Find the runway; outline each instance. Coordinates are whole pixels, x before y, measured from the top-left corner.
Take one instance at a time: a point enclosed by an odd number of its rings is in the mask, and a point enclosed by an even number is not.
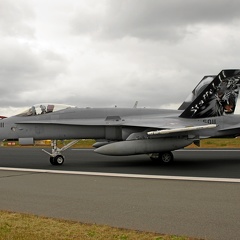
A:
[[[100,224],[106,224],[112,226],[171,234],[183,235],[211,239],[238,239],[240,226],[240,209],[239,205],[240,193],[240,183],[235,183],[187,181],[172,180],[91,176],[28,172],[4,171],[0,170],[0,203],[1,209],[22,212],[32,213],[40,215]],[[120,157],[106,157],[95,154],[90,150],[70,150],[65,153],[66,160],[64,166],[56,167],[49,164],[48,157],[38,148],[0,148],[0,167],[6,167],[56,170],[61,171],[85,171],[103,173],[143,174],[147,175],[209,177],[214,178],[240,178],[240,168],[239,151],[220,152],[216,151],[180,151],[174,153],[176,161],[172,166],[157,165],[152,163],[146,156]]]
[[[49,156],[43,152],[42,152],[40,148],[0,148],[0,167],[26,168],[55,170],[76,171],[98,172],[111,173],[138,174],[153,175],[201,177],[222,178],[240,178],[240,150],[188,150],[173,151],[175,159],[174,164],[169,166],[159,165],[152,162],[147,155],[141,155],[125,157],[115,157],[99,155],[88,149],[75,149],[64,152],[65,162],[63,166],[52,166],[49,161]]]

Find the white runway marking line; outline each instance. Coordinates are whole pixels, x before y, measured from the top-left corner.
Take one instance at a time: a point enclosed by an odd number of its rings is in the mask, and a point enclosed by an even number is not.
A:
[[[219,182],[236,183],[240,183],[240,179],[236,178],[219,178],[199,177],[195,177],[175,176],[153,175],[134,174],[130,174],[110,173],[105,173],[91,172],[71,171],[48,170],[40,169],[34,169],[18,168],[14,168],[0,167],[0,171],[9,171],[28,172],[39,173],[60,174],[74,175],[93,176],[111,177],[130,178],[149,179],[170,180],[190,181]]]

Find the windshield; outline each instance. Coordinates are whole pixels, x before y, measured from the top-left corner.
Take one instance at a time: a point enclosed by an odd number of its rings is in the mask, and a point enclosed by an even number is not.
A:
[[[15,116],[33,116],[37,115],[46,114],[54,112],[65,109],[70,108],[74,108],[75,106],[60,104],[55,104],[44,103],[40,104],[37,104],[32,106],[28,109],[21,113]]]

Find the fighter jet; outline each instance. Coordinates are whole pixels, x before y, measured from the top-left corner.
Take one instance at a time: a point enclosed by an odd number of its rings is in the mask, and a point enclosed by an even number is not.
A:
[[[129,108],[81,108],[73,106],[45,103],[34,105],[25,111],[15,116],[0,119],[0,140],[17,139],[21,145],[28,144],[33,144],[35,140],[51,139],[52,152],[43,151],[50,155],[50,163],[54,165],[62,165],[64,161],[63,151],[67,149],[74,144],[80,139],[95,139],[98,141],[94,145],[96,153],[115,156],[122,156],[142,154],[148,154],[152,160],[168,164],[174,161],[172,151],[183,148],[193,143],[198,144],[200,139],[212,137],[234,137],[240,134],[240,115],[234,114],[239,91],[240,79],[240,70],[235,69],[231,70],[223,70],[217,75],[205,76],[178,110],[142,108],[137,107]],[[72,141],[62,148],[57,148],[57,140],[63,140],[66,139],[71,139]]]

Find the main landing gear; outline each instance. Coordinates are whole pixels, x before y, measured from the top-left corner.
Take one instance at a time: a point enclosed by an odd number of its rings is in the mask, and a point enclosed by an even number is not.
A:
[[[74,140],[69,143],[61,148],[58,148],[57,145],[57,140],[53,140],[51,141],[52,153],[50,153],[47,151],[43,149],[41,150],[43,151],[49,155],[50,155],[50,163],[53,165],[62,165],[64,162],[64,157],[61,153],[61,152],[66,150],[78,142],[80,140]]]
[[[173,156],[172,152],[168,151],[166,152],[155,153],[149,154],[151,160],[155,162],[163,163],[163,164],[167,165],[171,164],[174,160],[174,156]]]

